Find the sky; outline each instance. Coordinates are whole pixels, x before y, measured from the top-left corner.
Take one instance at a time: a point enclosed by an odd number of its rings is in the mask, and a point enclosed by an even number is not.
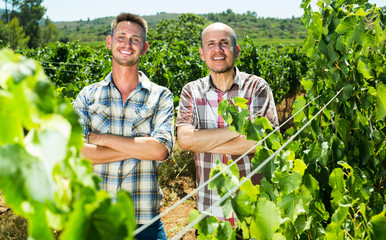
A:
[[[209,13],[219,13],[231,9],[233,12],[242,14],[248,11],[256,12],[259,17],[289,18],[293,17],[301,17],[303,13],[302,9],[300,8],[301,0],[187,0],[189,1],[181,0],[43,0],[42,5],[47,9],[45,17],[49,17],[52,21],[71,21],[92,19],[110,16],[115,16],[122,12],[128,12],[140,15],[154,15],[160,12],[173,13],[194,13],[198,14]],[[386,0],[371,0],[368,2],[377,4],[377,6],[386,6]]]

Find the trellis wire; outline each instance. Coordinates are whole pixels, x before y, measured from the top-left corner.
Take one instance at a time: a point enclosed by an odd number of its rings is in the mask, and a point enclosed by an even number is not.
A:
[[[207,185],[221,174],[239,161],[245,156],[259,145],[263,143],[265,140],[282,127],[299,113],[310,104],[319,98],[322,95],[320,95],[316,97],[293,115],[289,118],[286,121],[276,128],[265,137],[257,143],[246,152],[233,162],[227,166],[221,171],[215,175],[207,181],[190,193],[167,209],[165,210],[160,214],[155,217],[147,223],[143,225],[134,231],[134,235],[138,234],[156,221],[160,219],[192,196]]]
[[[313,116],[308,122],[293,135],[292,135],[290,139],[277,150],[269,157],[255,169],[247,176],[242,180],[240,181],[238,185],[234,187],[231,191],[229,191],[222,197],[216,202],[206,210],[199,215],[201,216],[198,217],[190,223],[182,230],[175,236],[171,239],[174,240],[179,239],[198,223],[206,216],[208,212],[211,212],[212,208],[217,207],[232,194],[242,185],[262,168],[270,161],[282,150],[290,143],[294,140],[296,136],[306,128],[332,101],[339,95],[344,88],[343,86],[338,92],[325,106],[320,109],[318,113]]]

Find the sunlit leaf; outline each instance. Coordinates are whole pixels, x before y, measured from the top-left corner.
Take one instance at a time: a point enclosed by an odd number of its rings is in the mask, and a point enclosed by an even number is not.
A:
[[[242,108],[243,109],[244,109],[248,106],[245,104],[249,101],[248,100],[237,96],[238,97],[235,97],[234,101],[236,106],[238,106]]]
[[[306,101],[304,97],[298,97],[294,103],[293,105],[293,109],[292,114],[294,115],[296,113],[306,105]],[[298,113],[294,118],[294,121],[296,122],[300,122],[307,116],[304,113],[304,109],[303,111]]]
[[[359,72],[367,79],[373,78],[372,77],[372,76],[370,72],[370,69],[368,67],[363,61],[359,60],[357,65],[358,69],[358,73]]]
[[[299,173],[301,177],[302,176],[303,176],[305,171],[307,167],[307,166],[302,160],[298,159],[296,159],[294,163],[294,166],[293,171],[295,171]]]
[[[294,222],[299,215],[305,213],[305,210],[303,206],[303,202],[301,198],[292,192],[291,194],[287,194],[283,195],[278,198],[278,206],[284,211],[285,215],[289,218]]]
[[[226,222],[220,222],[218,228],[217,227],[216,239],[221,240],[226,240],[230,239],[233,231],[233,229],[229,221],[224,221]]]
[[[332,172],[329,179],[329,185],[333,188],[337,190],[342,193],[344,193],[345,190],[345,186],[343,177],[343,173],[342,169],[338,168],[337,168],[332,171]]]
[[[271,240],[276,231],[280,225],[280,212],[276,205],[272,202],[265,199],[259,199],[257,203],[256,210],[251,223],[250,227],[251,237],[254,238],[264,240]]]
[[[253,202],[250,198],[250,195],[244,191],[239,191],[236,196],[236,197],[232,199],[232,205],[235,212],[239,220],[240,219],[243,222],[246,217],[250,217],[252,214],[254,209],[253,208]]]
[[[386,210],[385,210],[380,213],[376,215],[371,218],[370,223],[372,226],[373,231],[374,235],[374,239],[381,240],[384,236],[386,228]]]
[[[376,114],[377,120],[380,120],[385,118],[386,116],[386,85],[382,84],[384,83],[379,83],[377,86],[377,91],[376,95],[377,97],[377,101],[376,110],[377,108]]]

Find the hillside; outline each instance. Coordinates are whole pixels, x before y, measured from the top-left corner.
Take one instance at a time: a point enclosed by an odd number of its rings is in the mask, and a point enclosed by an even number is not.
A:
[[[243,14],[237,14],[228,9],[229,10],[219,13],[212,13],[200,15],[206,18],[208,22],[215,22],[217,21],[226,23],[233,27],[241,40],[244,36],[248,36],[258,42],[284,42],[299,43],[305,38],[306,32],[300,18],[283,19],[273,18],[265,18],[257,17],[255,12],[250,12]],[[68,22],[55,22],[56,25],[61,33],[60,41],[66,42],[77,40],[89,42],[104,41],[107,34],[109,34],[110,24],[113,18],[114,17],[105,17],[92,20],[83,20]],[[166,13],[162,12],[155,15],[143,16],[147,21],[150,29],[154,29],[157,27],[157,23],[163,20],[177,19],[180,14],[174,13]]]
[[[88,19],[88,20],[71,21],[63,22],[55,22],[55,24],[58,28],[61,33],[60,40],[64,42],[78,40],[90,42],[99,41],[104,41],[110,30],[110,25],[114,17],[110,16],[108,17],[99,18],[92,20]],[[149,28],[155,28],[157,24],[160,20],[177,19],[180,14],[168,13],[160,13],[156,15],[143,16],[146,20],[148,22]]]

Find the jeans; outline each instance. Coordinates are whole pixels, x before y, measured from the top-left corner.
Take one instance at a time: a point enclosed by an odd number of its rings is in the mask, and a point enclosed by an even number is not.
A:
[[[140,240],[167,240],[166,232],[165,232],[163,224],[161,220],[158,220],[136,235],[135,234],[135,239]],[[138,228],[142,226],[140,223],[137,227]]]

